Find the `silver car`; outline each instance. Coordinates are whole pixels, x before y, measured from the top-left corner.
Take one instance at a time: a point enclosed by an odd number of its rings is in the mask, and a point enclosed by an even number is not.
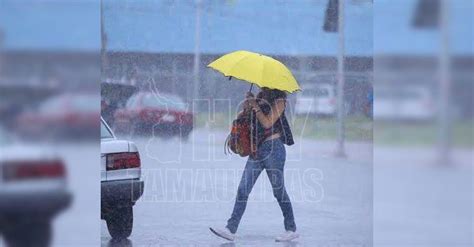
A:
[[[132,231],[133,225],[133,207],[138,199],[143,195],[144,183],[141,179],[141,163],[138,149],[134,143],[126,140],[118,140],[106,122],[101,117],[101,218],[106,221],[108,230],[113,239],[123,239],[129,237]]]
[[[48,246],[50,242],[52,233],[51,222],[54,217],[70,205],[72,197],[67,185],[67,174],[66,167],[62,159],[49,148],[16,143],[10,140],[6,132],[0,128],[0,232],[8,246]]]

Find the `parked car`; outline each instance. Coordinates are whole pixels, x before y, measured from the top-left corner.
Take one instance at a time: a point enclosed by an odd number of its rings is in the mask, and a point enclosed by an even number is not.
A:
[[[303,91],[299,94],[297,94],[295,109],[295,113],[299,115],[304,115],[308,114],[315,115],[322,115],[331,116],[335,114],[337,110],[336,99],[336,91],[334,86],[330,84],[315,84],[311,85],[305,86]]]
[[[113,239],[124,239],[130,236],[133,228],[133,207],[138,199],[143,195],[144,183],[141,179],[141,163],[138,149],[134,143],[126,140],[118,140],[105,121],[101,117],[101,219],[106,221],[108,230]]]
[[[63,160],[45,147],[30,146],[15,144],[1,128],[0,131],[0,232],[8,246],[48,246],[51,238],[51,221],[58,213],[64,210],[70,205],[72,197],[67,186],[66,168]]]
[[[187,106],[181,98],[177,96],[169,94],[156,94],[148,92],[140,92],[130,97],[124,108],[117,110],[114,115],[115,122],[114,129],[118,132],[126,132],[134,134],[147,133],[152,131],[156,134],[169,136],[178,135],[186,140],[193,128],[193,122],[194,116],[192,112],[188,111]]]
[[[54,96],[46,100],[36,109],[25,112],[18,117],[17,122],[17,127],[22,136],[29,138],[40,138],[51,137],[55,138],[62,137],[91,137],[96,138],[99,126],[100,108],[100,95],[83,93],[69,93]]]
[[[428,88],[420,86],[401,86],[397,87],[383,86],[376,86],[375,89],[374,118],[377,120],[405,120],[424,121],[433,119],[436,114],[436,110],[433,97],[431,92]]]
[[[101,116],[109,125],[114,126],[114,112],[118,109],[120,105],[124,105],[131,96],[136,93],[138,89],[136,86],[119,83],[109,82],[102,82],[101,85]]]

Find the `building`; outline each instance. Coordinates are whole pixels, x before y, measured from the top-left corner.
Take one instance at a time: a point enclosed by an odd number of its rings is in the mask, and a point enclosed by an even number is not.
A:
[[[201,97],[229,97],[236,100],[246,91],[247,85],[229,82],[220,75],[206,68],[208,63],[222,54],[241,49],[256,51],[276,57],[289,67],[303,86],[308,83],[335,82],[337,43],[337,33],[327,33],[322,30],[326,0],[272,1],[265,0],[201,1],[168,1],[120,2],[105,0],[103,4],[103,37],[105,53],[101,63],[98,52],[101,48],[100,17],[100,6],[94,1],[73,1],[75,2],[47,1],[28,3],[5,0],[0,11],[0,28],[4,34],[2,58],[9,64],[1,68],[2,81],[48,82],[72,88],[90,83],[91,87],[98,86],[98,71],[104,81],[133,84],[145,91],[152,81],[163,91],[173,92],[189,100],[198,92]],[[346,3],[346,96],[359,97],[356,102],[365,98],[364,93],[372,83],[423,83],[436,89],[436,80],[428,77],[437,68],[438,42],[437,30],[423,31],[414,29],[410,24],[416,0],[391,1],[387,0],[379,1],[352,0]],[[453,9],[457,14],[453,20],[452,57],[455,71],[453,81],[457,92],[470,92],[473,59],[472,45],[465,35],[473,32],[471,26],[465,24],[473,5],[463,6],[462,1],[454,1]],[[194,87],[194,54],[200,54],[198,87]],[[469,96],[455,97],[467,112],[472,112]],[[84,75],[95,75],[83,80]]]

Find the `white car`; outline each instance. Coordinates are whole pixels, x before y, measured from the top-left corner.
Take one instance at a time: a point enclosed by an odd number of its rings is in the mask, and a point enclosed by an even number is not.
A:
[[[299,94],[297,94],[295,109],[295,113],[299,115],[311,114],[312,115],[325,115],[330,116],[335,114],[337,110],[336,99],[336,91],[334,86],[330,84],[312,84],[304,87],[303,91]]]
[[[133,225],[133,207],[138,199],[143,195],[144,183],[141,179],[141,163],[138,149],[134,143],[126,140],[118,140],[106,122],[101,117],[101,218],[106,221],[108,230],[113,239],[123,239],[129,237],[132,231]]]
[[[434,118],[436,114],[436,110],[434,100],[431,92],[428,88],[419,86],[401,86],[397,87],[381,86],[375,86],[374,109],[374,118],[377,120],[408,120],[421,121],[430,120]]]
[[[66,169],[62,159],[50,150],[44,147],[22,145],[12,142],[6,133],[0,127],[0,232],[8,246],[48,246],[51,239],[51,221],[53,217],[70,205],[72,197],[67,187]]]

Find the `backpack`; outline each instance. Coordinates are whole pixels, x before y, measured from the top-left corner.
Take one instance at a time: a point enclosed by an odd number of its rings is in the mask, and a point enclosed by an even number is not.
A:
[[[239,154],[242,158],[250,155],[254,156],[256,153],[257,147],[252,141],[252,134],[251,119],[250,112],[244,112],[238,116],[237,119],[233,120],[231,130],[225,141],[224,153],[226,154],[229,153],[229,150],[236,154]]]

